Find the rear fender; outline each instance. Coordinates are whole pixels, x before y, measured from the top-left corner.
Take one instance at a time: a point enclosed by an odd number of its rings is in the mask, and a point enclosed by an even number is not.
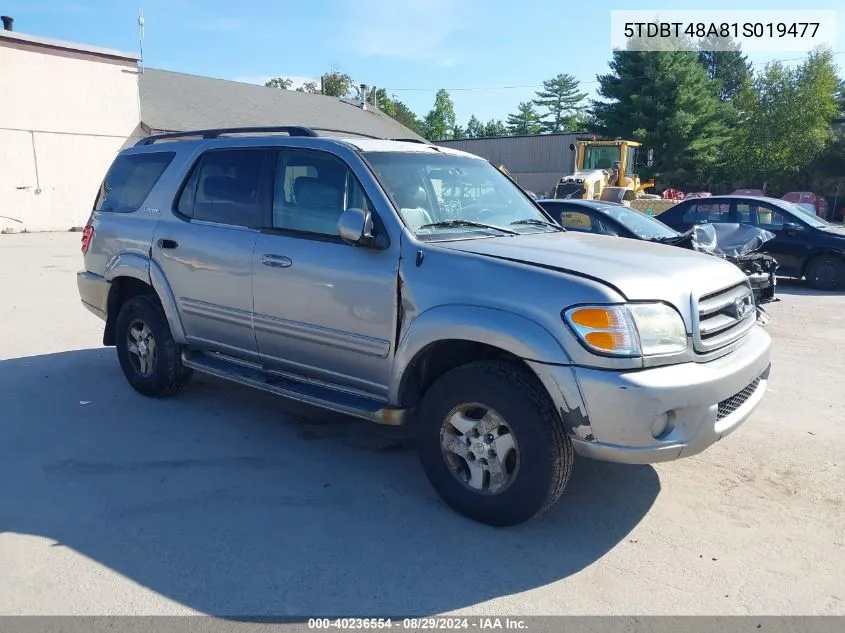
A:
[[[186,340],[184,331],[173,292],[161,268],[153,261],[141,255],[130,253],[124,253],[113,258],[106,267],[104,278],[110,283],[119,277],[131,277],[150,285],[154,290],[164,310],[174,340],[180,344],[185,344]]]

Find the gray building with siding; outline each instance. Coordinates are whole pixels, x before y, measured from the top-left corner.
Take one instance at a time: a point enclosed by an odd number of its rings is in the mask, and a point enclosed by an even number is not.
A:
[[[524,188],[539,194],[548,194],[561,177],[572,172],[574,168],[574,153],[568,147],[579,138],[583,138],[585,134],[551,134],[523,136],[494,137],[437,141],[435,144],[468,152],[482,157],[498,166],[503,165],[517,182]]]

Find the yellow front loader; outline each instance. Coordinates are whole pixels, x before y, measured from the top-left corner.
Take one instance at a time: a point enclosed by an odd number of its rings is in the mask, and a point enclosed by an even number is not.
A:
[[[660,197],[649,194],[644,194],[644,190],[654,186],[653,180],[642,183],[636,173],[637,153],[640,143],[633,141],[617,139],[618,140],[580,140],[569,147],[575,154],[575,169],[573,174],[565,176],[558,181],[553,192],[553,198],[575,198],[592,200],[631,201],[636,199]]]

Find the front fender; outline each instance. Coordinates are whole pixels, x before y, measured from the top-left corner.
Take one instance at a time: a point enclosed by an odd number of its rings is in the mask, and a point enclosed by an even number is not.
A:
[[[546,329],[534,321],[517,314],[497,309],[466,305],[447,305],[429,309],[415,318],[401,338],[397,347],[389,389],[389,402],[398,402],[402,381],[417,355],[430,344],[446,340],[459,340],[483,343],[506,351],[522,359],[564,365],[571,364],[571,360],[557,339]]]

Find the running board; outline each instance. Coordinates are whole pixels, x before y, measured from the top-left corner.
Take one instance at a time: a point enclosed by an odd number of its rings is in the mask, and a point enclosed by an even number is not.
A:
[[[337,389],[313,382],[267,372],[253,364],[235,360],[217,354],[187,351],[182,353],[182,362],[184,366],[200,372],[272,393],[289,399],[332,411],[364,419],[381,425],[398,426],[405,423],[409,410],[405,409],[385,407],[384,403],[369,397]]]

